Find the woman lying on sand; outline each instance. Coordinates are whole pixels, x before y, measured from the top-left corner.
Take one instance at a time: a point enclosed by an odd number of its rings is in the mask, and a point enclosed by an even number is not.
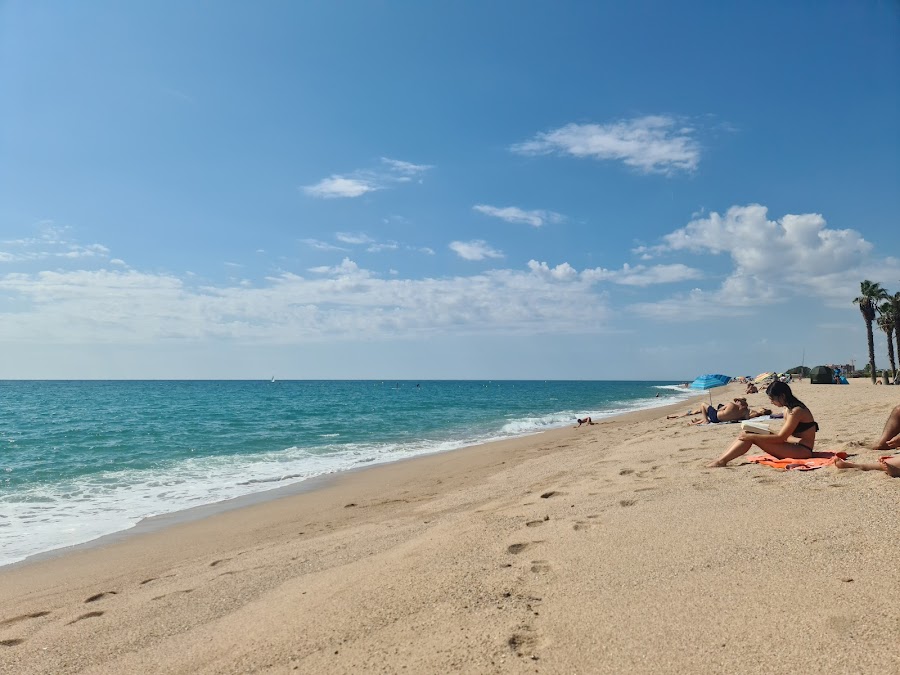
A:
[[[765,390],[773,404],[787,409],[783,425],[778,434],[768,435],[740,433],[735,441],[721,457],[707,466],[711,468],[725,466],[732,460],[744,454],[755,445],[764,452],[778,459],[806,459],[812,456],[818,425],[806,405],[796,398],[787,384],[775,381]]]
[[[878,462],[864,463],[849,462],[845,460],[835,459],[835,466],[840,469],[881,470],[886,472],[892,477],[900,477],[900,456],[895,457],[881,458]],[[900,447],[900,404],[891,411],[885,425],[882,436],[873,448],[879,450],[894,449]]]
[[[707,424],[744,420],[749,418],[749,408],[745,398],[736,398],[731,402],[715,409],[710,405],[704,403],[701,407],[702,417],[690,421],[690,425]]]

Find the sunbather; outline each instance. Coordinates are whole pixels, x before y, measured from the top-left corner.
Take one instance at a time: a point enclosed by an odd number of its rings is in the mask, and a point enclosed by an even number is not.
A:
[[[796,398],[787,384],[777,381],[768,386],[766,391],[773,405],[787,408],[782,429],[776,434],[769,435],[740,433],[737,438],[721,457],[707,466],[711,468],[725,466],[732,460],[744,454],[755,445],[764,452],[778,459],[806,459],[812,457],[818,425],[806,405]]]
[[[723,404],[719,404],[715,407],[713,415],[717,416],[717,421],[732,421],[721,419],[721,414],[726,407],[736,405],[740,407],[747,407],[747,403],[746,398],[734,398],[733,403]],[[701,407],[695,410],[690,410],[682,414],[668,415],[666,419],[673,419],[697,415],[704,415],[704,409],[712,408],[709,404],[703,403]],[[695,424],[706,423],[699,420],[692,420],[691,424]],[[738,419],[748,419],[746,416]]]
[[[748,419],[750,419],[765,416],[769,416],[773,414],[771,408],[761,407],[757,408],[750,409]]]
[[[701,424],[710,424],[743,420],[749,418],[749,408],[745,398],[736,398],[731,402],[716,408],[708,404],[702,404],[701,409],[702,417],[691,421],[690,424],[694,425]]]

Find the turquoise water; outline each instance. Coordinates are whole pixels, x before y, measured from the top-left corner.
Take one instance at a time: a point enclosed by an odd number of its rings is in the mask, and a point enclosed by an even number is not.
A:
[[[131,527],[144,518],[225,500],[326,474],[563,426],[586,414],[596,418],[667,403],[691,395],[670,382],[503,381],[275,381],[0,381],[0,566],[34,554],[84,542]]]

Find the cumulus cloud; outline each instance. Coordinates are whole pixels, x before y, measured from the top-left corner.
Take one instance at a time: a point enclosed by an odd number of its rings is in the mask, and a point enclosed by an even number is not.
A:
[[[427,165],[423,165],[382,157],[378,167],[356,170],[347,175],[334,174],[312,185],[302,186],[303,192],[312,197],[328,199],[337,198],[356,198],[375,191],[386,189],[396,184],[407,183],[434,167]]]
[[[531,259],[528,263],[528,267],[533,273],[546,278],[565,281],[576,279],[579,273],[568,263],[563,263],[551,269],[546,262],[539,262]]]
[[[484,240],[473,240],[468,242],[454,241],[449,244],[449,248],[462,258],[466,260],[475,261],[479,261],[488,258],[503,258],[503,253],[492,248]]]
[[[874,258],[872,245],[853,229],[830,229],[821,214],[788,214],[776,220],[769,219],[767,207],[756,204],[730,207],[723,215],[712,211],[708,216],[694,219],[684,227],[665,235],[659,245],[640,249],[643,254],[657,256],[685,252],[703,255],[728,255],[733,268],[719,288],[694,291],[658,302],[635,305],[632,309],[641,315],[659,318],[688,320],[716,313],[729,316],[749,312],[752,308],[776,303],[799,297],[815,297],[832,306],[844,306],[857,292],[860,278],[888,279],[900,276],[900,261],[893,258]]]
[[[694,130],[680,125],[674,118],[667,116],[646,116],[607,124],[580,124],[572,123],[550,131],[536,134],[532,139],[512,146],[511,151],[525,155],[559,154],[603,160],[617,160],[644,173],[656,173],[669,174],[679,171],[693,171],[698,166],[700,158],[700,146],[693,136]]]
[[[506,207],[498,207],[482,204],[473,206],[473,210],[489,216],[496,217],[511,223],[526,224],[536,227],[540,227],[547,223],[559,223],[564,220],[564,216],[556,212],[544,210],[525,210],[514,206]]]

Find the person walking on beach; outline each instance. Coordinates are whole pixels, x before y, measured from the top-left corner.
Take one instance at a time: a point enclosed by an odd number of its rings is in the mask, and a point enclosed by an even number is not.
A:
[[[573,428],[578,428],[584,424],[587,425],[595,425],[590,416],[583,419],[577,417],[576,420],[579,423]]]
[[[764,452],[778,459],[807,459],[812,457],[816,434],[819,427],[807,406],[794,396],[789,385],[775,380],[765,391],[773,405],[783,407],[787,410],[781,430],[775,435],[750,434],[742,432],[724,454],[715,461],[707,465],[708,468],[724,467],[732,460],[744,454],[755,445]]]
[[[891,477],[900,477],[900,456],[893,457],[882,457],[876,462],[852,462],[839,459],[835,459],[835,467],[839,469],[879,470],[884,471]],[[873,449],[877,450],[900,449],[900,404],[890,412],[881,437]]]

